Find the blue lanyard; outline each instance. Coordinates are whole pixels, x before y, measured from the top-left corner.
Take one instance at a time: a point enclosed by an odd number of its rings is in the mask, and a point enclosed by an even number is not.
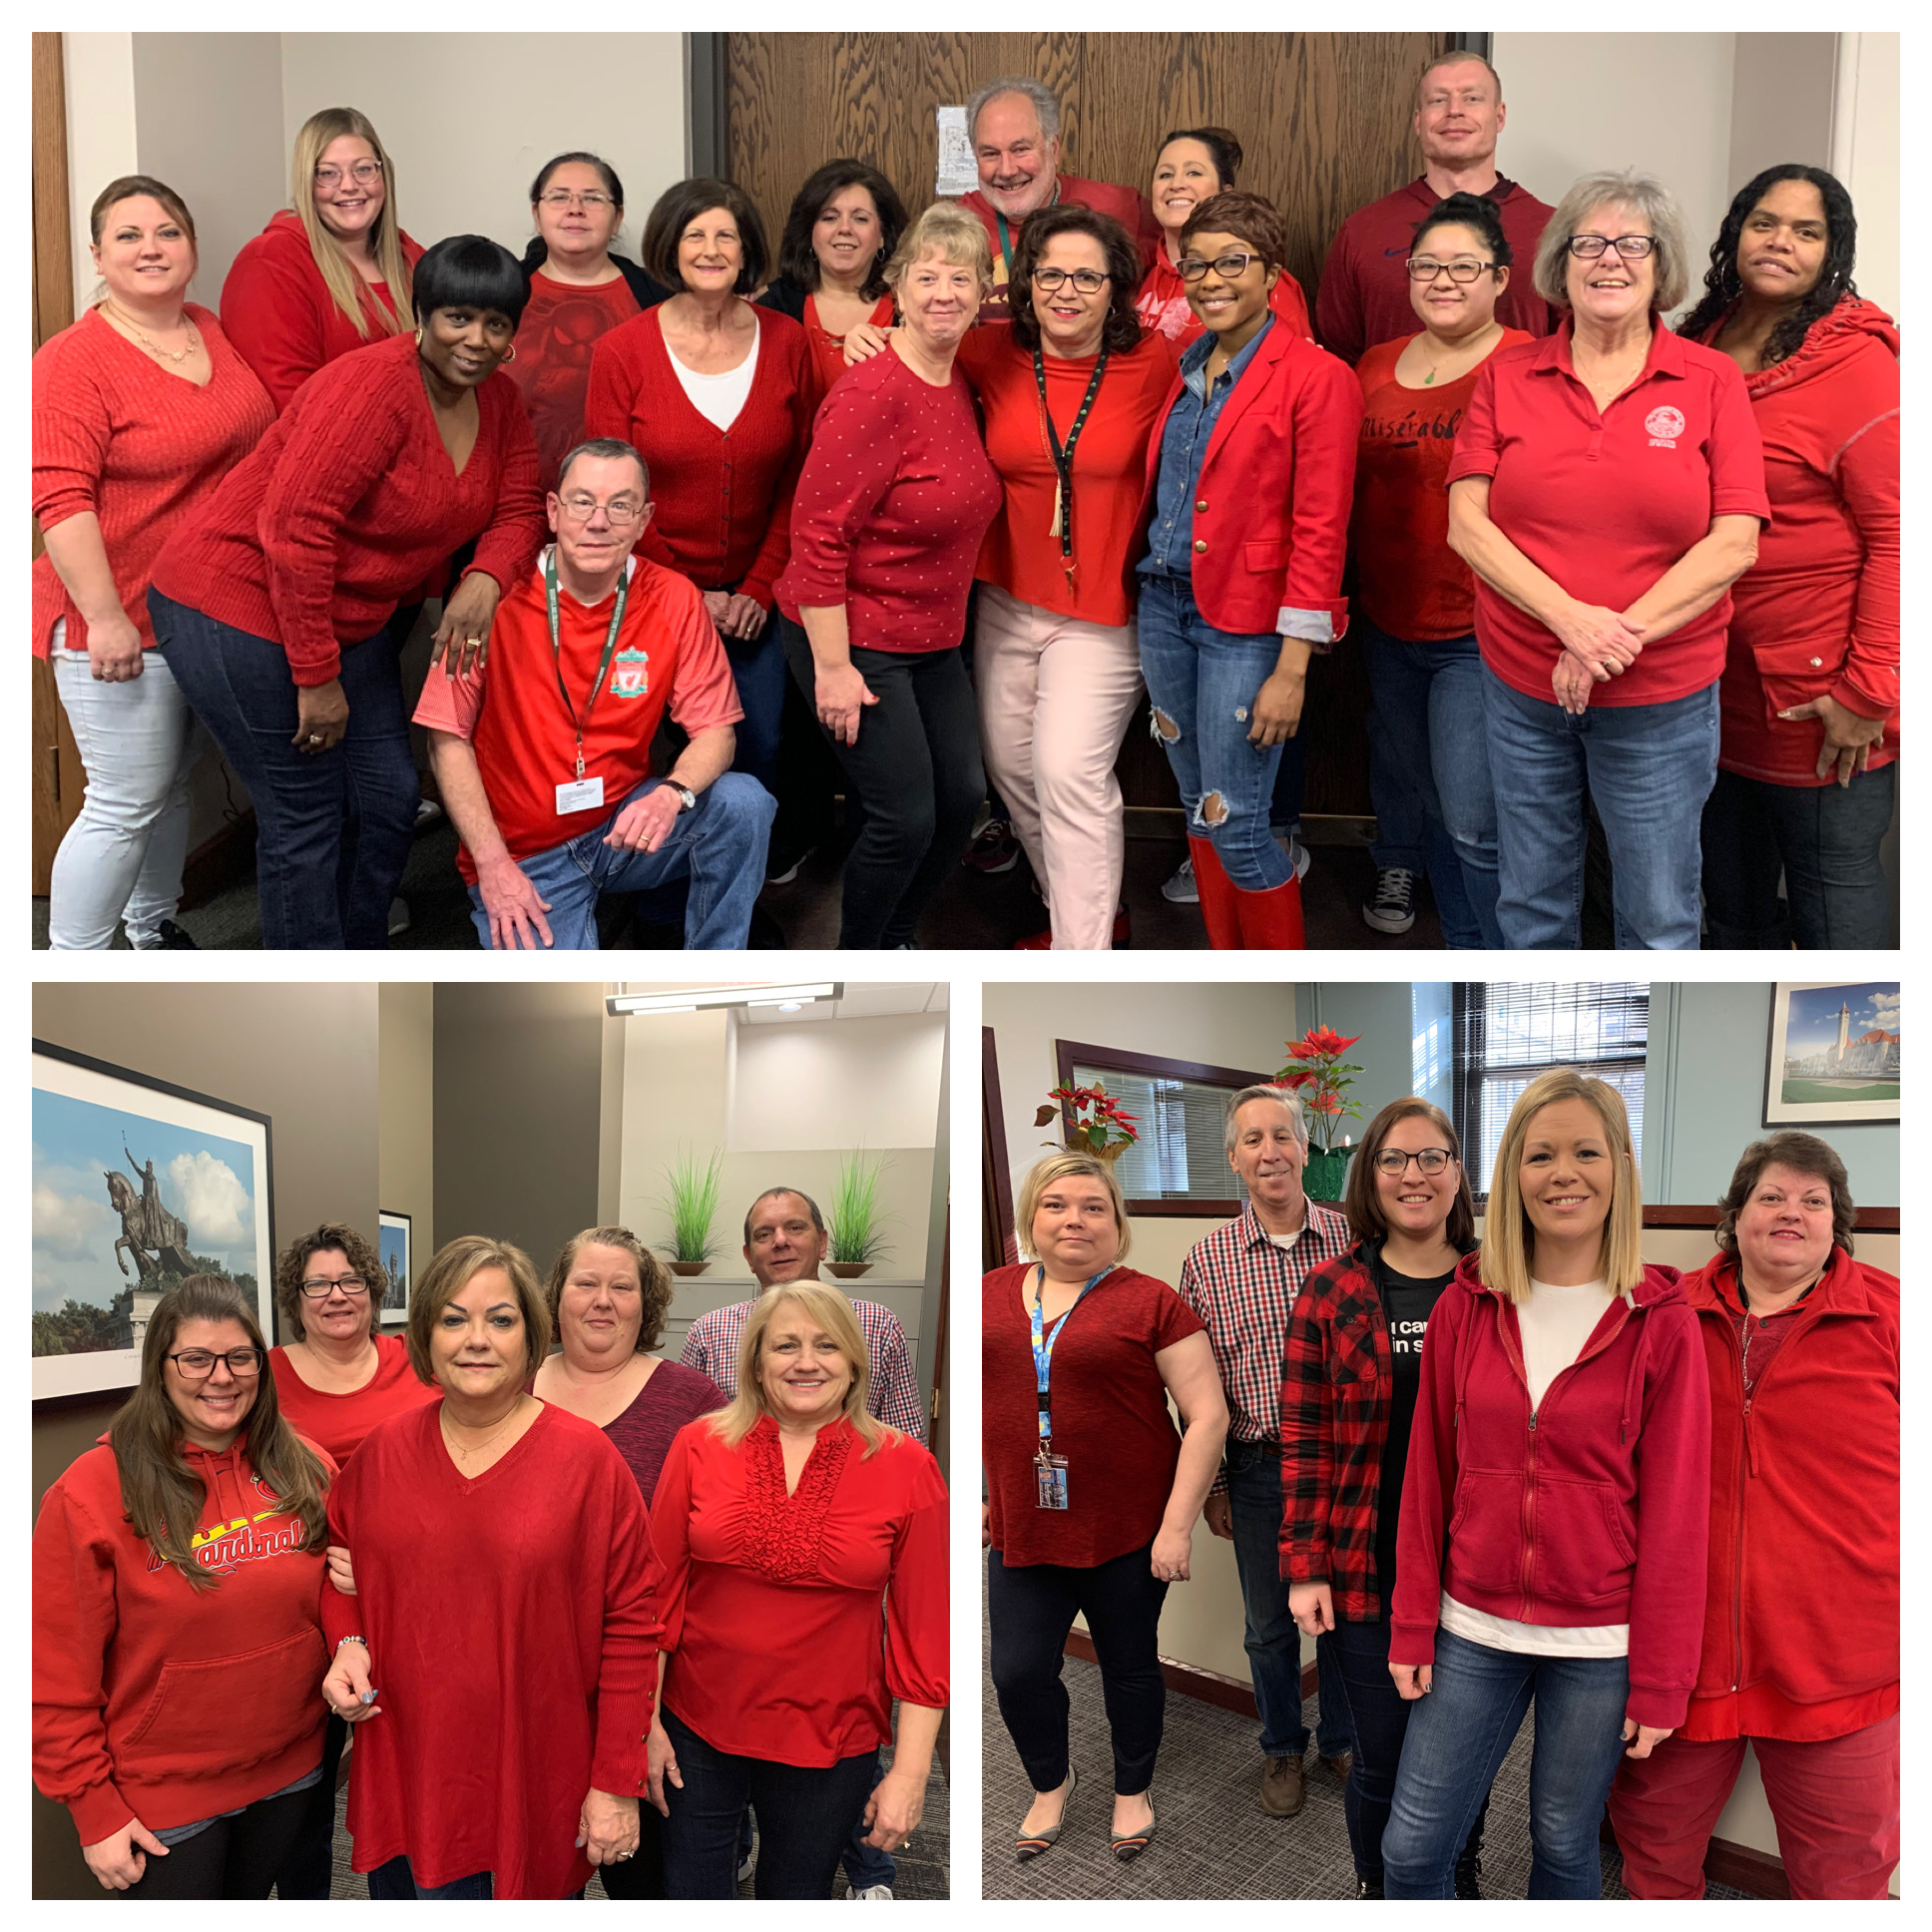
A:
[[[1039,1266],[1035,1296],[1030,1305],[1031,1342],[1036,1371],[1039,1418],[1039,1436],[1044,1450],[1052,1435],[1049,1402],[1049,1387],[1052,1350],[1069,1317],[1080,1301],[1112,1268],[1110,1264],[1088,1280],[1063,1315],[1056,1320],[1051,1336],[1043,1334],[1043,1312],[1040,1298],[1044,1287],[1044,1265]]]

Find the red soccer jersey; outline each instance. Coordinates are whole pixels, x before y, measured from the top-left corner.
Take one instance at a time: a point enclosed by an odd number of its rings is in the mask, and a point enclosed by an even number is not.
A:
[[[541,484],[554,489],[565,454],[584,438],[585,409],[593,349],[602,336],[640,313],[638,301],[622,273],[605,283],[590,286],[561,282],[536,269],[530,273],[530,295],[515,336],[516,356],[504,369],[522,394],[538,450]]]
[[[392,1416],[438,1398],[438,1390],[421,1382],[409,1361],[406,1343],[399,1335],[378,1333],[374,1338],[379,1360],[374,1376],[362,1388],[343,1394],[313,1388],[301,1379],[281,1345],[268,1350],[281,1414],[305,1437],[323,1447],[339,1466],[345,1466],[370,1430]]]
[[[1732,360],[1655,325],[1649,357],[1640,376],[1601,413],[1573,368],[1569,320],[1556,335],[1496,352],[1482,367],[1457,438],[1447,482],[1483,475],[1492,480],[1488,513],[1502,533],[1574,598],[1621,612],[1647,592],[1725,514],[1769,519],[1761,444],[1741,373]],[[1593,688],[1592,705],[1655,705],[1688,697],[1715,683],[1723,668],[1730,601],[1727,594],[1699,617],[1649,645],[1625,673]],[[1524,696],[1554,704],[1550,679],[1560,647],[1539,621],[1478,582],[1475,625],[1486,665]]]
[[[1162,246],[1147,271],[1136,300],[1136,312],[1144,328],[1161,331],[1170,341],[1178,355],[1203,333],[1203,326],[1188,303],[1185,284]],[[1312,339],[1313,334],[1304,292],[1295,277],[1283,268],[1270,294],[1269,305],[1274,315],[1297,334]]]
[[[514,859],[547,851],[592,828],[651,773],[650,744],[665,711],[690,734],[742,719],[727,659],[696,586],[675,572],[633,557],[625,615],[610,669],[583,730],[584,777],[603,779],[603,803],[563,817],[557,810],[556,786],[576,777],[577,730],[557,684],[559,657],[551,650],[542,562],[498,606],[487,665],[452,679],[445,663],[431,666],[413,722],[472,741],[496,826]],[[615,594],[588,608],[559,589],[560,671],[581,720],[606,646]],[[459,847],[458,869],[474,885],[476,869],[467,847]]]
[[[1163,245],[1163,234],[1146,197],[1134,188],[1062,174],[1058,175],[1055,195],[1048,206],[1072,205],[1086,207],[1118,220],[1137,246],[1145,270]],[[995,286],[980,308],[981,321],[1008,319],[1008,265],[1002,245],[1000,215],[981,191],[976,189],[962,198],[961,204],[980,220],[989,238]],[[1022,224],[1009,218],[1006,223],[1006,247],[1016,242]]]

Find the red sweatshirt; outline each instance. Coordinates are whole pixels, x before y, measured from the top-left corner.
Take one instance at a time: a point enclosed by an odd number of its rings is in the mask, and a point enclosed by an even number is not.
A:
[[[281,1513],[247,1458],[244,1437],[221,1455],[183,1444],[183,1454],[207,1492],[193,1551],[198,1565],[220,1579],[211,1591],[196,1591],[177,1567],[164,1565],[124,1515],[117,1460],[106,1433],[46,1491],[33,1535],[33,1757],[35,1782],[45,1795],[70,1807],[82,1845],[98,1843],[136,1818],[152,1830],[192,1823],[264,1797],[308,1773],[320,1760],[325,1710],[319,1689],[329,1661],[317,1614],[324,1562],[322,1548],[296,1549],[300,1522]]]
[[[413,318],[406,302],[399,303],[385,282],[360,284],[368,329],[361,333],[337,305],[318,268],[305,231],[293,211],[278,212],[261,234],[244,244],[235,258],[221,293],[221,315],[232,341],[261,381],[277,411],[282,410],[309,376],[328,362],[398,331],[413,332]],[[412,269],[425,250],[404,233],[399,237],[404,259]]]
[[[500,369],[477,389],[480,420],[475,446],[460,476],[454,471],[430,409],[413,335],[386,339],[332,362],[281,415],[253,451],[208,498],[195,524],[177,533],[155,565],[154,584],[165,596],[244,632],[282,643],[297,687],[321,686],[338,675],[341,646],[359,643],[378,631],[403,599],[471,538],[478,540],[470,570],[484,571],[507,590],[531,570],[546,528],[535,446],[521,397]]]
[[[1742,1312],[1735,1258],[1719,1255],[1681,1283],[1701,1334],[1712,1409],[1708,1573],[1700,1660],[1686,1734],[1698,1740],[1758,1733],[1806,1742],[1841,1735],[1897,1711],[1900,1663],[1900,1297],[1898,1280],[1835,1247],[1826,1273],[1785,1318],[1791,1325],[1746,1399],[1733,1309]],[[1794,1588],[1823,1587],[1828,1609],[1821,1622],[1794,1615]]]
[[[1649,1265],[1631,1300],[1614,1299],[1575,1362],[1556,1377],[1532,1412],[1515,1307],[1479,1281],[1479,1253],[1470,1254],[1432,1311],[1402,1496],[1389,1661],[1414,1666],[1433,1663],[1440,1596],[1503,1619],[1563,1627],[1629,1624],[1629,1714],[1644,1726],[1681,1724],[1697,1671],[1698,1638],[1704,1600],[1710,1445],[1709,1393],[1692,1314],[1672,1267]]]

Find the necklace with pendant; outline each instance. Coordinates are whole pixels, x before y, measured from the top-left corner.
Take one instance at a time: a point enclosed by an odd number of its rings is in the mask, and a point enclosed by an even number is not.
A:
[[[1429,371],[1425,376],[1423,386],[1432,386],[1440,372],[1440,365],[1432,363]]]
[[[182,324],[188,331],[188,342],[178,351],[165,350],[151,338],[134,319],[118,307],[110,298],[101,305],[121,321],[132,333],[141,345],[158,358],[179,365],[201,347],[201,339],[194,325],[184,314]]]

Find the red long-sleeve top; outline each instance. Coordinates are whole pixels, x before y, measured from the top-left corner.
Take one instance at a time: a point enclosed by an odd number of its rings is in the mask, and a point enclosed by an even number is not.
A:
[[[788,553],[792,499],[810,427],[815,388],[804,330],[794,321],[768,308],[750,307],[758,326],[757,362],[743,406],[726,431],[700,413],[683,388],[663,334],[662,308],[653,308],[604,334],[593,352],[584,412],[584,437],[618,437],[637,446],[649,466],[655,513],[639,542],[638,554],[683,573],[707,591],[732,586],[768,609]]]
[[[949,1697],[948,1502],[938,1465],[927,1448],[895,1432],[873,1454],[842,1418],[820,1430],[794,1493],[788,1496],[776,1422],[766,1415],[737,1445],[727,1445],[707,1419],[681,1429],[663,1465],[652,1509],[652,1536],[665,1566],[662,1647],[670,1653],[664,1704],[717,1750],[804,1767],[823,1767],[891,1740],[891,1699],[943,1708]]]
[[[156,558],[168,538],[258,440],[274,417],[269,399],[211,311],[191,302],[184,309],[207,345],[213,372],[203,387],[172,373],[92,310],[42,345],[33,360],[33,511],[44,532],[84,512],[96,515],[120,602],[149,649],[156,644],[145,598]],[[85,653],[88,627],[45,553],[33,565],[33,650],[46,658],[55,622],[66,618],[65,648]]]
[[[371,1429],[392,1416],[441,1398],[439,1390],[422,1382],[410,1362],[405,1341],[397,1334],[378,1333],[374,1338],[378,1359],[376,1372],[362,1388],[342,1393],[315,1388],[304,1382],[291,1363],[285,1347],[278,1345],[268,1351],[268,1364],[275,1381],[279,1411],[303,1436],[324,1448],[338,1466],[345,1466]]]
[[[338,674],[341,645],[358,643],[378,631],[403,599],[472,537],[478,542],[469,570],[484,571],[506,590],[530,572],[546,529],[536,450],[521,397],[499,369],[476,390],[480,419],[475,446],[460,476],[454,470],[431,411],[413,336],[405,334],[340,357],[317,375],[163,551],[153,582],[167,597],[241,630],[282,644],[297,687],[322,686]]]
[[[244,244],[232,264],[222,290],[221,315],[233,342],[266,389],[276,412],[285,409],[292,396],[316,370],[339,357],[397,332],[410,333],[414,318],[385,282],[358,283],[367,329],[361,333],[335,302],[315,261],[305,230],[291,210],[277,212],[261,234]],[[412,270],[424,251],[405,232],[398,237],[405,261]]]
[[[321,1612],[331,1647],[350,1634],[366,1638],[380,1713],[358,1724],[348,1822],[358,1872],[406,1853],[418,1884],[431,1887],[490,1870],[496,1898],[564,1898],[588,1881],[592,1867],[574,1843],[588,1790],[636,1796],[645,1790],[645,1743],[655,1701],[659,1570],[637,1481],[602,1429],[549,1404],[505,1456],[472,1480],[460,1475],[442,1438],[439,1403],[412,1410],[373,1429],[329,1495],[330,1538],[353,1550],[356,1596],[323,1587]]]

